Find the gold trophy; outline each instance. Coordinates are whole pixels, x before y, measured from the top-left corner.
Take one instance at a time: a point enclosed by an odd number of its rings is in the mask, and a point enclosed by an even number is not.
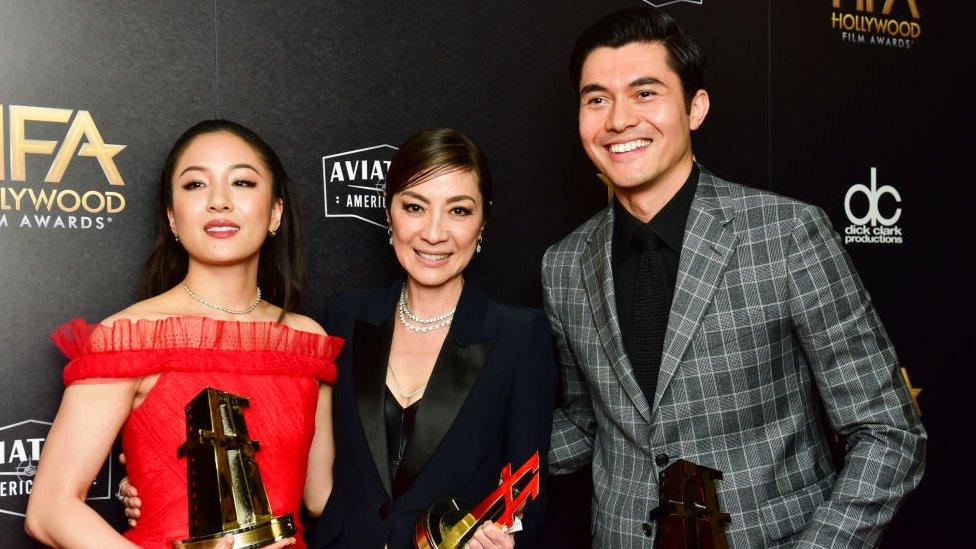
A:
[[[296,531],[292,514],[277,516],[273,514],[254,456],[260,444],[249,437],[241,409],[249,405],[247,398],[206,387],[186,407],[187,440],[178,450],[178,456],[187,458],[190,538],[172,542],[176,549],[202,549],[214,547],[226,534],[234,534],[234,549],[251,549],[265,546],[294,535]]]

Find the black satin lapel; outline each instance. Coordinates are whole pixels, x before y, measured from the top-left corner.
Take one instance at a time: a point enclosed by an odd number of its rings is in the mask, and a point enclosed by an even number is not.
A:
[[[458,345],[451,337],[447,337],[436,362],[426,389],[419,405],[413,431],[407,445],[404,458],[398,469],[393,487],[394,499],[406,491],[437,449],[452,424],[478,377],[490,353],[495,339],[490,339],[468,345]]]
[[[393,326],[391,318],[378,327],[362,320],[357,320],[354,330],[354,384],[358,409],[365,436],[376,467],[388,494],[392,494],[384,416],[384,396],[386,372],[392,340]]]

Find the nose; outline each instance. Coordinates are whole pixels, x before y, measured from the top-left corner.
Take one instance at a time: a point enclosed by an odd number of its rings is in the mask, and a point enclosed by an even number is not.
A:
[[[638,125],[638,119],[631,105],[626,101],[615,101],[612,105],[607,116],[606,123],[606,131],[622,132],[633,126]]]
[[[440,212],[435,212],[427,218],[427,221],[420,235],[423,240],[431,244],[437,244],[447,240],[448,232],[445,226],[443,216]]]
[[[233,203],[225,185],[220,184],[210,185],[207,208],[209,212],[227,212],[233,210]]]

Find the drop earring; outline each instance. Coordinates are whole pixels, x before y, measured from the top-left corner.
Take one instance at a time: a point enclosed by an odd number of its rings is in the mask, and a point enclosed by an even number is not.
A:
[[[476,249],[476,253],[480,253],[482,249],[482,244],[483,236],[479,234],[477,241]]]
[[[388,232],[389,240],[389,245],[393,246],[393,241],[392,230],[393,229],[388,227],[387,232]]]

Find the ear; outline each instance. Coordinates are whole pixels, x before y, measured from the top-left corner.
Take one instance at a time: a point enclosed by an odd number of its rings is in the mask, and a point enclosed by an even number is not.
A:
[[[273,201],[271,215],[271,220],[269,230],[276,230],[280,227],[281,223],[281,219],[283,214],[283,200],[279,198]]]
[[[700,89],[691,100],[689,117],[690,129],[693,131],[699,129],[703,123],[709,110],[710,104],[709,96],[706,90]]]
[[[167,208],[166,213],[171,231],[176,234],[175,216],[173,212],[172,208]]]

